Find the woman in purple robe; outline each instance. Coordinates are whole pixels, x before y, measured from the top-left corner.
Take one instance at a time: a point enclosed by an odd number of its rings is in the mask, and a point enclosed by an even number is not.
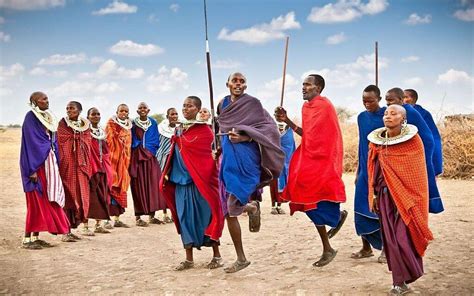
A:
[[[45,241],[38,238],[39,232],[46,231],[52,234],[67,234],[69,230],[69,222],[62,208],[65,202],[63,185],[59,175],[56,132],[58,123],[52,113],[48,110],[49,106],[48,96],[41,92],[35,92],[30,97],[31,110],[26,115],[22,127],[22,135],[20,161],[20,165],[23,187],[26,197],[27,211],[25,227],[25,235],[22,244],[22,248],[29,249],[40,249],[53,246]]]

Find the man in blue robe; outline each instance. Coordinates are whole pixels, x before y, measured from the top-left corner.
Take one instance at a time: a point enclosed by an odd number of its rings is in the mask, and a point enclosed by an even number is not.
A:
[[[292,156],[296,148],[293,130],[287,125],[283,122],[279,122],[277,123],[280,133],[280,141],[281,147],[285,154],[285,160],[283,168],[280,175],[278,179],[273,180],[270,185],[270,192],[272,205],[271,214],[276,215],[281,214],[285,214],[285,211],[281,207],[282,200],[281,200],[280,196],[287,184],[289,171],[289,164]]]
[[[432,133],[425,121],[422,117],[419,112],[414,109],[411,105],[403,103],[404,91],[400,88],[392,88],[387,92],[386,97],[387,106],[394,104],[401,105],[406,109],[407,117],[407,123],[414,125],[418,128],[418,132],[423,142],[425,153],[425,158],[428,176],[429,192],[429,213],[439,213],[445,210],[444,208],[436,182],[435,173],[433,162],[434,145],[434,141]]]
[[[356,174],[355,187],[354,214],[356,232],[362,239],[362,248],[359,252],[352,253],[351,258],[356,259],[371,257],[373,256],[372,247],[379,250],[382,249],[382,242],[380,230],[380,225],[378,216],[370,210],[368,203],[368,179],[367,164],[369,143],[367,137],[373,130],[384,126],[383,117],[386,107],[380,107],[379,103],[381,99],[380,90],[376,85],[369,85],[364,89],[362,97],[363,104],[366,110],[360,113],[357,118],[359,134],[358,165]],[[379,256],[379,262],[384,262],[384,255]]]
[[[243,249],[241,231],[238,218],[243,212],[247,212],[249,216],[249,228],[251,232],[258,232],[260,227],[260,210],[258,201],[250,201],[250,195],[279,176],[283,166],[284,154],[280,146],[280,136],[276,124],[271,116],[263,107],[259,100],[245,93],[246,86],[246,77],[240,73],[234,73],[229,76],[226,85],[229,89],[230,95],[225,97],[218,106],[218,122],[221,133],[222,157],[220,176],[226,191],[225,196],[228,212],[226,216],[228,227],[237,255],[237,260],[229,267],[224,270],[229,273],[236,272],[246,267],[251,263],[246,259]]]
[[[430,112],[423,108],[421,105],[417,104],[418,96],[417,92],[413,89],[404,89],[404,103],[409,104],[415,108],[420,114],[430,129],[432,133],[434,140],[433,167],[434,165],[435,175],[440,175],[443,170],[443,159],[441,138],[440,134],[436,125]]]

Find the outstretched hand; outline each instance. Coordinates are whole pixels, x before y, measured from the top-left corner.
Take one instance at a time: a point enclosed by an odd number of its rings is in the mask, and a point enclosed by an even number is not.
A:
[[[275,108],[274,115],[275,119],[279,122],[286,122],[288,120],[287,113],[287,112],[283,107],[279,106]]]

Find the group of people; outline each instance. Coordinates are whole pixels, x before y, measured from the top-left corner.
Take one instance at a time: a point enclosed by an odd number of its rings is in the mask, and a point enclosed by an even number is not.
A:
[[[150,109],[146,103],[139,103],[135,120],[129,120],[129,107],[122,103],[103,129],[100,124],[101,115],[97,108],[88,109],[87,118],[81,117],[82,105],[75,101],[68,102],[66,116],[58,122],[49,110],[48,96],[41,92],[34,92],[30,98],[31,111],[27,113],[23,126],[20,166],[27,205],[26,227],[22,246],[30,250],[52,246],[37,236],[42,231],[64,235],[62,240],[67,242],[81,239],[70,231],[83,223],[82,234],[106,233],[111,227],[129,227],[119,218],[127,206],[127,189],[131,188],[137,227],[174,222],[185,250],[185,259],[174,269],[183,271],[194,267],[193,248],[212,247],[213,253],[207,267],[211,269],[224,266],[219,247],[225,221],[238,258],[223,270],[228,273],[238,272],[251,264],[244,252],[239,216],[247,212],[250,232],[258,232],[260,228],[260,205],[263,186],[269,185],[272,199],[272,214],[285,214],[280,203],[289,202],[290,214],[303,211],[315,225],[322,243],[323,253],[313,266],[321,267],[330,263],[338,253],[329,243],[342,227],[348,214],[340,205],[347,200],[343,180],[343,150],[342,135],[335,109],[328,98],[321,96],[326,83],[321,75],[311,74],[304,79],[302,87],[304,103],[302,111],[302,127],[298,126],[289,118],[284,107],[277,107],[272,115],[264,109],[259,100],[246,93],[247,79],[243,74],[237,72],[230,75],[226,83],[230,93],[218,103],[215,123],[196,95],[185,98],[182,107],[183,119],[179,119],[177,108],[167,109],[166,119],[159,124],[149,116]],[[428,227],[428,212],[439,213],[443,208],[435,177],[442,172],[442,158],[439,134],[430,113],[417,104],[416,90],[392,88],[386,94],[387,107],[380,107],[380,89],[371,84],[363,90],[362,101],[366,110],[358,115],[359,137],[359,163],[355,181],[356,187],[354,208],[356,231],[362,238],[362,249],[352,254],[351,258],[358,259],[374,256],[372,248],[384,250],[378,261],[387,263],[393,275],[392,294],[403,294],[409,290],[407,285],[423,275],[422,256],[433,237]],[[301,136],[301,143],[296,149],[293,132]],[[89,230],[88,219],[97,220],[93,231]],[[161,210],[165,213],[161,221],[155,214]],[[142,216],[148,216],[148,221],[142,220]]]

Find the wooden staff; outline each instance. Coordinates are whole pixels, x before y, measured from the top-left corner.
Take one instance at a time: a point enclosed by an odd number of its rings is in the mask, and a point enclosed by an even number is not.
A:
[[[378,43],[376,40],[375,45],[375,85],[378,86]]]
[[[284,96],[285,82],[286,74],[287,58],[288,52],[289,36],[287,36],[286,39],[285,54],[283,72],[282,85],[281,96],[280,107],[284,106],[283,105]]]
[[[210,53],[208,37],[207,13],[207,9],[206,0],[204,0],[204,5],[205,27],[206,49],[207,72],[208,76],[209,92],[210,105],[212,121],[212,131],[214,135],[213,145],[214,149],[217,149],[219,145],[219,141],[216,132],[215,112],[214,110],[213,87],[212,81],[211,66]]]

